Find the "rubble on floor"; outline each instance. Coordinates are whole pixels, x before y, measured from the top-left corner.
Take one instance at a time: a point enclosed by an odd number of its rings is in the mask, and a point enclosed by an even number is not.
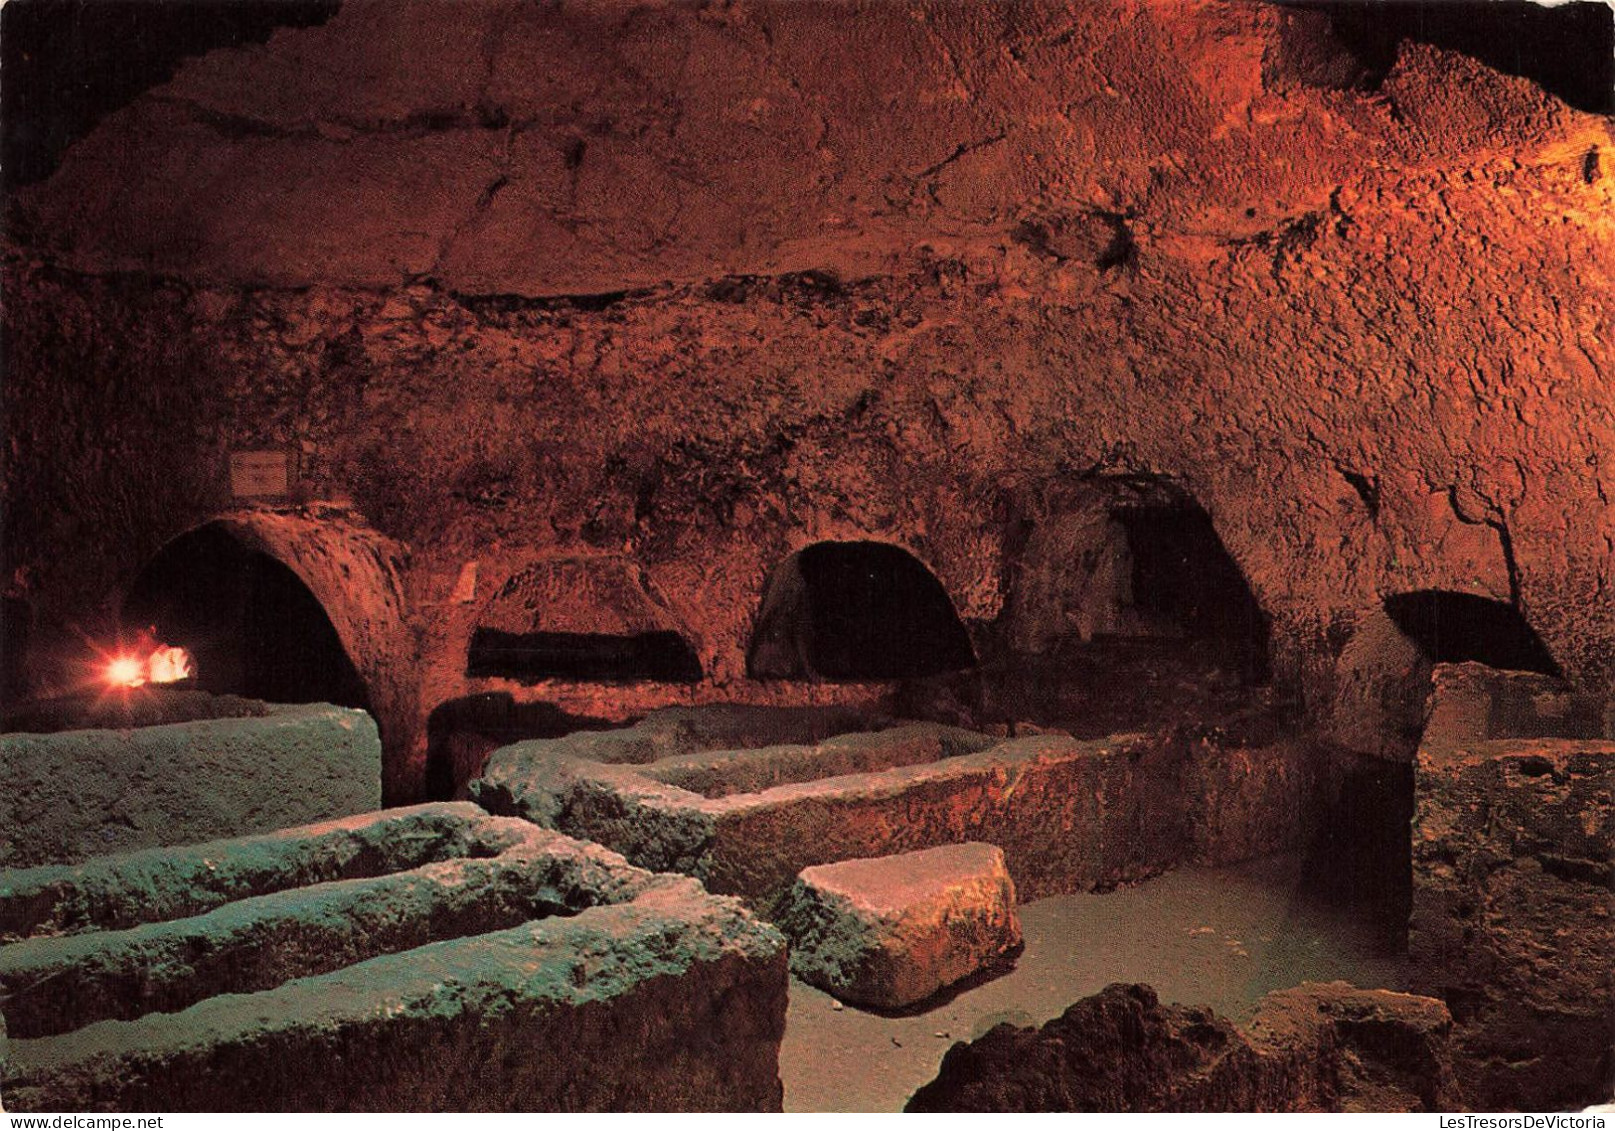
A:
[[[907,1111],[1046,1112],[1232,1112],[1453,1111],[1463,1106],[1450,1064],[1451,1016],[1438,1000],[1336,983],[1310,983],[1266,995],[1244,1031],[1209,1009],[1161,1004],[1149,986],[1116,984],[1069,1007],[1061,1016],[1036,1029],[1000,1024],[974,1042],[955,1044],[944,1057],[939,1075],[910,1098]]]

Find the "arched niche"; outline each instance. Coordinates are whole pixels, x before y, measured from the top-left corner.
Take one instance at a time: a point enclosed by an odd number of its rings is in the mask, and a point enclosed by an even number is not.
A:
[[[971,641],[944,587],[926,566],[901,547],[873,541],[825,541],[797,551],[774,568],[765,580],[761,605],[748,651],[747,674],[756,679],[817,679],[848,682],[918,678],[975,667],[977,660]]]
[[[984,708],[989,717],[1058,727],[1085,738],[1239,715],[1264,697],[1253,690],[1269,682],[1271,624],[1244,575],[1223,544],[1210,514],[1178,483],[1157,475],[1077,477],[1044,484],[1010,531],[1005,609],[985,641]]]
[[[1166,479],[1143,475],[1085,480],[1059,489],[1032,525],[1010,589],[1004,627],[1005,645],[1013,652],[1038,655],[1057,653],[1071,643],[1111,640],[1176,642],[1217,653],[1255,682],[1267,679],[1270,623],[1240,570],[1223,545],[1209,514],[1192,496]]]
[[[1388,596],[1384,600],[1385,613],[1402,633],[1414,642],[1431,663],[1478,662],[1497,669],[1535,672],[1556,677],[1563,674],[1544,643],[1515,605],[1473,594],[1448,590],[1428,589]]]
[[[467,650],[466,675],[473,678],[501,678],[529,684],[552,680],[609,683],[657,682],[694,683],[705,677],[702,662],[681,621],[654,591],[635,564],[619,557],[563,557],[535,562],[508,579],[479,612]]]
[[[410,753],[416,727],[412,709],[413,653],[405,627],[394,553],[387,542],[345,514],[238,512],[205,523],[169,541],[141,570],[129,588],[123,606],[123,624],[131,632],[152,626],[161,642],[185,646],[196,658],[197,682],[203,689],[280,702],[330,702],[369,711],[377,722],[385,752],[384,794],[391,800],[410,796],[419,786],[411,780]]]

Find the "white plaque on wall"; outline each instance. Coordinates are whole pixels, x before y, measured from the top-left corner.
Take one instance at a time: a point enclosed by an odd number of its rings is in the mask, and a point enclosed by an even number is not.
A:
[[[256,498],[286,496],[289,492],[291,475],[289,454],[284,451],[273,450],[269,451],[246,451],[232,452],[230,456],[231,493],[237,498]]]

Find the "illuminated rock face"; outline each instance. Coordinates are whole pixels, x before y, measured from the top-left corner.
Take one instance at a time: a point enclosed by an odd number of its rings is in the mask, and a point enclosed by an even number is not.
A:
[[[431,705],[492,686],[464,675],[478,607],[546,555],[627,554],[697,653],[704,681],[556,700],[579,714],[638,712],[657,702],[774,696],[745,679],[746,646],[768,571],[811,543],[877,540],[902,546],[935,573],[967,627],[1001,618],[1030,522],[1038,555],[1059,561],[1061,482],[1087,475],[1168,477],[1204,510],[1272,625],[1273,674],[1326,705],[1343,641],[1385,594],[1439,588],[1516,602],[1566,672],[1582,683],[1609,677],[1615,640],[1610,378],[1615,138],[1608,123],[1459,56],[1410,45],[1373,94],[1329,85],[1350,70],[1313,16],[1250,4],[1113,2],[671,7],[349,2],[328,24],[198,58],[70,149],[58,173],[16,199],[7,260],[8,397],[21,406],[6,470],[8,555],[41,625],[83,614],[84,595],[116,592],[164,542],[229,505],[228,453],[273,448],[297,453],[287,501],[340,500],[405,552],[401,583],[420,682],[389,700],[383,735],[417,733]],[[399,798],[425,761],[419,748],[389,753]],[[1039,626],[1009,626],[1011,639],[1044,641]]]
[[[1416,989],[1446,998],[1455,1018],[1453,1061],[1472,1105],[1478,1110],[1563,1110],[1601,1101],[1609,1093],[1615,1044],[1615,973],[1608,958],[1615,935],[1615,701],[1568,695],[1551,680],[1527,673],[1500,673],[1472,664],[1437,667],[1431,718],[1416,761],[1416,811],[1412,833],[1412,912],[1409,943]]]

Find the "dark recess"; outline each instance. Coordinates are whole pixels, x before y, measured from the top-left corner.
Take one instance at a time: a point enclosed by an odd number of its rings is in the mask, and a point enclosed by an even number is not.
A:
[[[1308,862],[1309,888],[1327,902],[1354,909],[1361,922],[1384,944],[1397,951],[1404,947],[1412,902],[1411,825],[1415,809],[1414,764],[1341,752],[1327,780],[1332,802],[1322,807]]]
[[[265,42],[277,27],[310,27],[326,22],[340,7],[340,0],[8,0],[0,9],[0,113],[3,117],[4,188],[8,191],[43,179],[56,169],[65,147],[87,134],[102,117],[127,104],[144,91],[169,80],[184,59],[217,48]]]
[[[221,529],[203,528],[173,541],[150,562],[135,581],[124,605],[124,625],[131,634],[153,626],[160,641],[186,647],[196,659],[196,684],[205,691],[284,703],[321,702],[368,710],[369,703],[362,680],[320,602],[293,571],[269,555],[250,550]]]
[[[1228,649],[1248,680],[1261,683],[1270,677],[1268,649],[1269,621],[1248,586],[1242,572],[1224,548],[1206,511],[1190,499],[1172,504],[1119,507],[1111,513],[1125,531],[1133,563],[1133,604],[1139,611],[1176,624],[1190,641],[1213,641]]]
[[[968,635],[942,585],[923,564],[899,547],[873,541],[817,543],[789,559],[770,578],[748,658],[748,674],[755,678],[818,678],[847,681],[917,678],[974,667],[977,660]]]
[[[0,671],[4,671],[0,683],[0,692],[8,703],[14,703],[27,696],[29,681],[26,660],[29,644],[32,610],[26,601],[7,595],[0,606]]]
[[[531,682],[550,678],[594,682],[632,682],[637,681],[698,682],[704,677],[700,660],[687,642],[676,631],[656,631],[629,635],[547,632],[513,633],[480,627],[474,631],[469,650],[466,675],[476,677],[501,677]]]
[[[1478,662],[1497,669],[1535,672],[1556,677],[1563,673],[1537,634],[1512,605],[1466,593],[1438,590],[1424,590],[1387,597],[1383,603],[1387,613],[1400,630],[1416,642],[1433,663]]]
[[[526,740],[556,738],[577,732],[605,730],[627,725],[593,717],[573,715],[549,703],[517,703],[509,693],[498,692],[470,695],[446,701],[432,711],[427,721],[428,747],[425,780],[426,800],[437,801],[463,797],[466,784],[480,774],[489,754],[499,747]]]
[[[1366,71],[1364,80],[1375,88],[1393,66],[1398,44],[1405,39],[1463,53],[1496,70],[1530,79],[1572,106],[1596,113],[1615,113],[1615,14],[1605,3],[1588,0],[1549,7],[1524,0],[1414,0],[1410,2],[1366,2],[1362,0],[1298,0],[1285,6],[1319,11],[1328,17],[1337,39],[1355,55]]]

